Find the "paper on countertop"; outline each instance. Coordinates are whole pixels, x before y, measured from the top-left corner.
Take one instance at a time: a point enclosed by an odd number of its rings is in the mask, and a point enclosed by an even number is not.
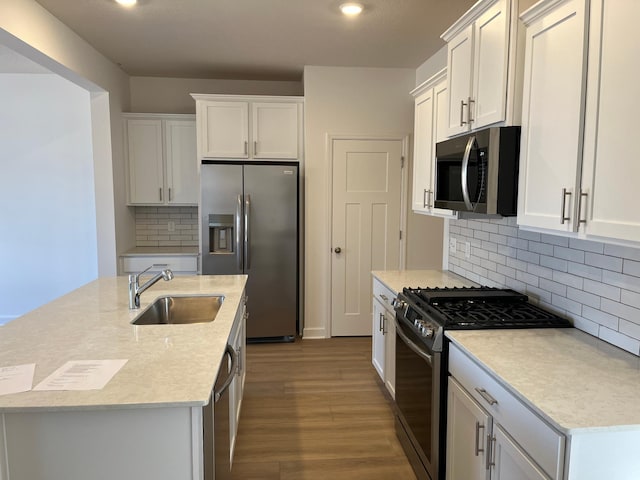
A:
[[[0,395],[24,392],[31,390],[36,363],[13,366],[0,367]]]
[[[99,390],[103,388],[124,365],[128,360],[118,359],[120,360],[91,360],[69,361],[62,366],[33,388],[34,391],[73,390]]]

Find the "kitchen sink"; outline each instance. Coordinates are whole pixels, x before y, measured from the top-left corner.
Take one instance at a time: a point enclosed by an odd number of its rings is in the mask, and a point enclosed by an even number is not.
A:
[[[225,297],[218,295],[205,296],[199,295],[197,296],[164,296],[157,299],[135,318],[131,323],[137,325],[181,324],[205,323],[214,321]]]

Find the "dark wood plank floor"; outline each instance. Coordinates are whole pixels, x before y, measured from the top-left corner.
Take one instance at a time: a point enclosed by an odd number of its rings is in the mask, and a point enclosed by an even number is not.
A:
[[[232,471],[234,480],[325,480],[358,479],[377,480],[415,480],[415,476],[395,435],[391,405],[371,363],[371,338],[333,338],[325,340],[301,340],[288,344],[253,344],[247,346],[247,375],[234,461]]]

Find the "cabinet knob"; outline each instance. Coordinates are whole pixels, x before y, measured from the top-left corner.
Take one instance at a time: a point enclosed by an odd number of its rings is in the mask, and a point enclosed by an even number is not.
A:
[[[336,254],[340,254],[341,253],[341,249],[340,247],[336,247],[334,250],[334,251]]]

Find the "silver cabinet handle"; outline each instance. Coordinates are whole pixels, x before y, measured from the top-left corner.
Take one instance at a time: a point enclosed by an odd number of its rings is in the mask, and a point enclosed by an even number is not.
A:
[[[251,250],[250,246],[251,238],[250,230],[251,216],[251,200],[250,195],[247,195],[245,201],[245,209],[244,213],[245,219],[244,239],[245,243],[245,264],[246,270],[250,269],[251,265]]]
[[[257,156],[257,141],[254,141],[254,151],[253,153],[254,157]]]
[[[464,126],[467,122],[466,123],[463,119],[464,111],[464,106],[468,105],[464,103],[464,100],[461,100],[460,103],[460,126]]]
[[[429,208],[433,208],[434,207],[434,203],[433,199],[434,195],[434,191],[432,190],[428,190],[428,204]]]
[[[468,167],[471,151],[476,139],[475,134],[468,139],[465,149],[465,152],[463,158],[461,172],[461,183],[463,198],[465,204],[469,210],[473,211],[474,209],[469,196],[468,183]]]
[[[159,190],[159,200],[162,201],[163,201],[163,196],[162,187],[160,187]]]
[[[586,202],[588,198],[588,193],[580,191],[580,197],[578,203],[578,217],[577,215],[578,220],[578,224],[584,223],[585,224],[587,223],[586,214],[584,219],[581,218],[582,204],[582,198],[584,197]]]
[[[474,120],[472,117],[471,112],[471,104],[476,102],[470,97],[468,97],[467,109],[467,113],[468,123],[470,124],[475,121]]]
[[[244,141],[244,155],[248,155],[248,141]]]
[[[383,322],[384,317],[383,313],[380,313],[379,316],[379,331],[383,332]]]
[[[383,312],[382,317],[382,331],[383,335],[386,335],[387,331],[386,325],[387,319],[385,314]]]
[[[564,224],[565,222],[570,220],[570,217],[566,216],[566,198],[567,196],[571,197],[572,193],[566,190],[568,189],[564,188],[562,189],[561,208],[561,224]]]
[[[480,440],[480,432],[481,428],[484,432],[485,426],[480,424],[480,422],[476,421],[475,436],[475,457],[479,456],[480,453],[484,453],[484,448],[480,448],[479,442]]]
[[[487,439],[488,447],[489,451],[486,458],[486,469],[489,470],[493,466],[495,466],[495,461],[496,439],[495,435],[487,435]]]
[[[169,196],[168,200],[171,201],[172,201],[172,190],[169,186],[168,191]]]
[[[427,208],[427,189],[424,189],[423,196],[423,208]]]
[[[243,260],[241,250],[241,246],[242,238],[241,234],[242,212],[242,196],[237,194],[237,200],[235,220],[235,254],[236,254],[238,270],[242,273],[243,267]]]
[[[498,404],[498,401],[494,398],[483,388],[476,387],[475,389],[486,402],[490,405],[494,405]]]
[[[388,303],[388,301],[389,301],[387,296],[383,294],[379,294],[379,296],[383,301]]]

